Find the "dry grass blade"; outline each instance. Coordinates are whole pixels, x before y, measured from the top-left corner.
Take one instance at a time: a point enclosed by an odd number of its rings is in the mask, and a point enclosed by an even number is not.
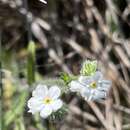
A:
[[[85,112],[81,111],[79,108],[73,105],[70,105],[69,108],[71,112],[77,115],[85,117],[83,118],[85,119],[95,123],[97,122],[97,120],[92,114]]]
[[[107,130],[109,130],[109,125],[108,127],[107,122],[105,118],[100,110],[97,105],[93,102],[88,102],[88,104],[94,112],[100,121]],[[113,130],[116,128],[112,127]]]

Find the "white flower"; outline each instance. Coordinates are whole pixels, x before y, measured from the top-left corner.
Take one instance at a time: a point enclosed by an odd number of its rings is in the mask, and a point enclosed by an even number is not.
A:
[[[48,89],[46,85],[40,85],[42,84],[38,85],[36,89],[33,91],[32,96],[28,101],[29,112],[31,112],[33,114],[37,112],[40,112],[40,116],[44,118],[47,118],[50,114],[51,116],[52,112],[55,112],[62,107],[63,104],[62,100],[59,99],[60,93],[61,95],[61,91],[57,86],[53,86]]]
[[[73,81],[69,84],[70,86],[70,90],[73,92],[78,92],[82,95],[81,96],[85,98],[85,100],[89,100],[87,101],[94,100],[98,100],[106,97],[107,96],[107,92],[108,92],[111,85],[111,82],[107,80],[104,80],[103,77],[102,73],[98,71],[92,76],[80,76],[78,80],[79,81]]]
[[[43,4],[47,4],[48,3],[44,0],[40,0],[38,1],[45,3]]]

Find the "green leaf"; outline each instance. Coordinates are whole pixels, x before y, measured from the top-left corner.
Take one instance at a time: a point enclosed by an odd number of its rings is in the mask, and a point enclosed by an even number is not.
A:
[[[26,101],[28,94],[27,90],[26,92],[22,92],[17,100],[13,105],[12,103],[12,108],[8,111],[7,112],[4,117],[5,126],[7,126],[13,122],[14,122],[15,119],[22,114],[23,114],[24,109]]]
[[[64,104],[62,108],[57,111],[52,113],[49,117],[49,120],[53,122],[56,122],[62,120],[67,113],[68,112],[68,108],[66,104]]]
[[[81,70],[80,69],[80,74],[84,76],[89,76],[94,75],[97,69],[97,62],[95,59],[94,61],[86,60],[83,64]]]
[[[67,86],[72,80],[76,80],[77,78],[77,76],[70,75],[66,73],[62,72],[60,76],[60,77],[65,83]]]

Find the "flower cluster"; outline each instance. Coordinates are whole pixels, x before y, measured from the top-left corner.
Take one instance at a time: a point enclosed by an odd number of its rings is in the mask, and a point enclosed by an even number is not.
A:
[[[76,92],[80,93],[83,98],[88,101],[98,100],[106,98],[106,97],[111,85],[111,81],[103,79],[103,75],[100,71],[96,71],[97,69],[97,63],[96,61],[92,61],[92,62],[88,60],[84,62],[80,72],[81,73],[77,80],[73,80],[69,83],[70,89],[70,91],[75,92]]]
[[[64,90],[70,90],[70,92],[76,92],[80,94],[86,101],[91,101],[98,100],[106,98],[111,85],[111,81],[107,80],[106,81],[103,77],[103,74],[99,71],[97,71],[97,61],[92,61],[86,60],[83,64],[80,71],[80,75],[78,76],[71,75],[63,73],[62,72],[61,78],[64,84],[59,86],[52,86],[48,88],[46,85],[39,84],[36,88],[32,93],[32,97],[30,98],[28,102],[29,112],[31,112],[33,114],[39,112],[41,117],[44,118],[46,118],[52,115],[52,114],[55,115],[60,111],[61,113],[63,106],[63,101],[59,98],[61,94],[61,89],[59,88],[62,88],[62,91],[67,92]],[[67,86],[66,89],[64,89],[64,86]]]

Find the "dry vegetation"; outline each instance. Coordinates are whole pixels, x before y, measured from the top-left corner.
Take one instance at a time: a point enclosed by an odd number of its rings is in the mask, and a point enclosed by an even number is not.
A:
[[[28,41],[33,39],[36,44],[36,64],[35,62],[36,71],[44,76],[52,76],[50,77],[58,76],[59,72],[63,71],[70,73],[78,74],[81,62],[86,59],[97,59],[99,63],[99,67],[104,74],[106,78],[112,80],[112,87],[107,100],[100,102],[86,102],[82,99],[73,95],[67,95],[64,99],[69,105],[70,111],[63,121],[57,123],[57,129],[60,130],[130,130],[130,4],[129,0],[49,0],[47,5],[42,4],[37,0],[28,0],[28,10],[26,0],[20,1],[22,0],[0,0],[0,24],[2,47],[2,51],[7,55],[4,57],[9,57],[9,55],[13,55],[11,58],[10,68],[7,59],[3,59],[3,68],[11,70],[12,65],[15,69],[14,74],[16,78],[19,74],[20,80],[24,78],[24,69],[26,62]],[[31,115],[27,115],[25,108],[24,116],[25,126],[27,130],[36,130],[31,119]],[[9,110],[9,103],[4,103],[8,106],[5,112]],[[12,124],[7,127],[13,128]],[[12,99],[13,94],[9,95]],[[6,99],[7,102],[10,99]]]

